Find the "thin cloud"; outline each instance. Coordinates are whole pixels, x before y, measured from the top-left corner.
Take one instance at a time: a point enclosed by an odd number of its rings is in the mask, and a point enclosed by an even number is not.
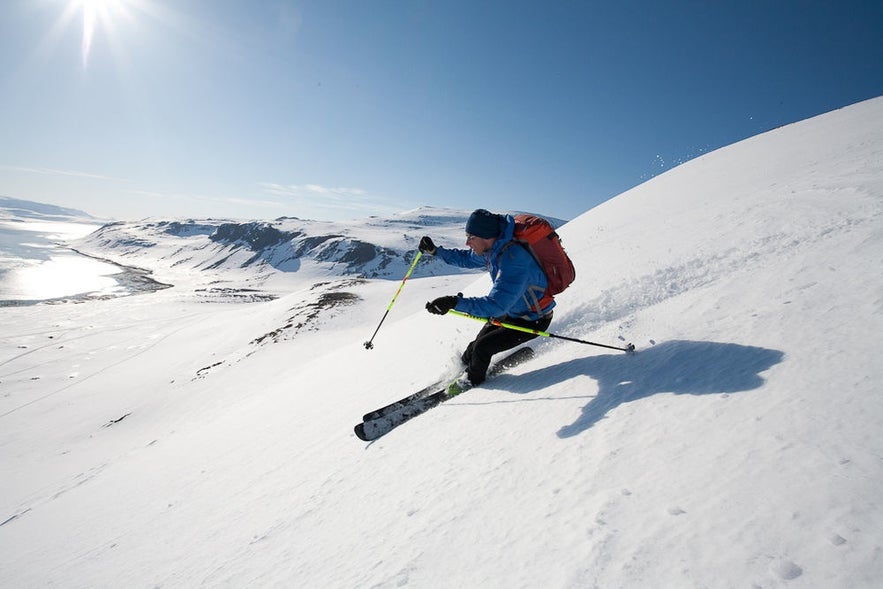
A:
[[[75,170],[64,170],[48,168],[38,168],[14,166],[0,166],[0,168],[9,171],[50,176],[66,176],[101,180],[112,181],[118,181],[120,179],[108,176]]]
[[[314,198],[317,196],[323,196],[329,199],[348,199],[353,197],[366,196],[368,192],[359,188],[337,187],[327,187],[315,184],[293,185],[287,185],[275,183],[265,183],[259,184],[263,189],[273,195],[297,198]]]
[[[289,185],[276,183],[264,182],[259,184],[263,191],[274,196],[285,198],[291,204],[314,210],[357,212],[372,214],[394,212],[402,208],[386,198],[372,195],[363,189],[351,187],[327,187],[315,184]]]
[[[152,199],[160,199],[176,201],[186,200],[194,202],[207,203],[214,205],[256,206],[270,208],[282,208],[286,205],[280,201],[237,197],[231,196],[211,195],[192,193],[161,192],[142,190],[132,190],[128,193]]]

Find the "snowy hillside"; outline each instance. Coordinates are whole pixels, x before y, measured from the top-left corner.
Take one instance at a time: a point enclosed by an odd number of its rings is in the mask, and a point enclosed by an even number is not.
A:
[[[179,267],[176,287],[146,295],[78,304],[0,309],[3,327],[0,346],[0,586],[463,587],[878,587],[883,576],[883,402],[880,395],[883,321],[883,99],[876,99],[752,138],[687,163],[575,219],[559,230],[579,272],[576,283],[560,297],[552,332],[603,342],[634,342],[635,356],[556,340],[535,341],[537,358],[365,445],[351,433],[362,414],[449,373],[456,355],[480,326],[471,320],[427,315],[424,301],[442,294],[484,292],[488,278],[435,272],[423,262],[403,290],[370,351],[363,348],[396,289],[405,260],[385,279],[351,276],[346,302],[318,312],[304,302],[318,289],[334,299],[335,285],[305,282],[277,299],[254,303],[208,304],[188,295],[183,279],[202,289],[199,267],[184,260],[207,253],[231,274],[254,252],[183,232],[181,250],[132,245],[125,255],[154,268],[159,279]],[[412,248],[419,234],[385,229],[370,243],[399,252]]]

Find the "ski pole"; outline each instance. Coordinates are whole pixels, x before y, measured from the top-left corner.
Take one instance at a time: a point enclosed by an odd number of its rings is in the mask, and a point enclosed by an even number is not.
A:
[[[370,339],[364,343],[364,347],[368,350],[373,349],[373,340],[387,316],[390,310],[396,301],[403,287],[415,268],[418,261],[422,257],[422,252],[418,250],[405,276],[388,306],[381,320]]]
[[[451,309],[449,313],[459,316],[491,324],[496,326],[532,334],[539,336],[550,338],[561,339],[573,342],[600,347],[622,351],[628,353],[634,353],[635,349],[634,345],[630,343],[625,347],[619,347],[578,339],[524,327],[502,322],[495,319],[479,317]]]

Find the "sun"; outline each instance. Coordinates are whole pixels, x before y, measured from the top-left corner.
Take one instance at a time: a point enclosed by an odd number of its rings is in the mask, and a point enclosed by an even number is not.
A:
[[[109,52],[116,65],[126,67],[130,48],[136,44],[136,37],[144,40],[153,26],[176,26],[177,20],[176,11],[167,5],[170,0],[32,0],[59,11],[47,33],[39,42],[35,51],[35,59],[50,59],[53,53],[73,39],[81,27],[80,59],[83,70],[88,69],[93,57],[93,51]]]
[[[135,0],[71,0],[69,7],[81,12],[83,21],[81,50],[83,67],[87,67],[91,51],[93,40],[96,30],[100,27],[110,33],[118,19],[127,17],[129,5]]]

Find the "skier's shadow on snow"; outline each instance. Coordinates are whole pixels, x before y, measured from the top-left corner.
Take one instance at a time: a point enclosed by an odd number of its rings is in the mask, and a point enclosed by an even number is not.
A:
[[[580,375],[588,375],[598,382],[598,393],[583,409],[579,418],[573,423],[562,427],[557,434],[560,438],[573,437],[589,429],[619,405],[661,393],[700,395],[742,392],[758,388],[765,382],[760,374],[781,361],[785,355],[781,351],[728,343],[689,341],[676,341],[662,343],[632,354],[603,355],[577,359],[524,374],[542,381],[562,382]]]

